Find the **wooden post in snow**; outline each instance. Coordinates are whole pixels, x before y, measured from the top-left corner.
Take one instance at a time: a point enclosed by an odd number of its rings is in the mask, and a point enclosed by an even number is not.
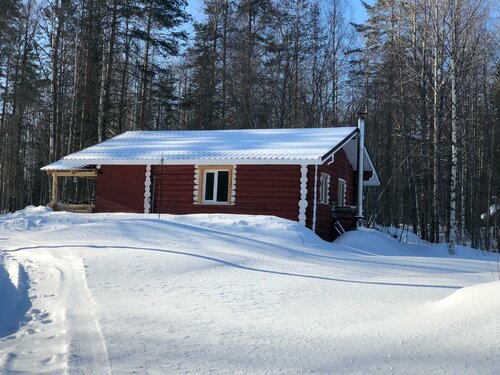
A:
[[[50,205],[53,209],[55,207],[58,201],[58,195],[59,197],[58,190],[58,176],[57,171],[54,171],[51,173],[52,177],[52,199],[50,203]]]

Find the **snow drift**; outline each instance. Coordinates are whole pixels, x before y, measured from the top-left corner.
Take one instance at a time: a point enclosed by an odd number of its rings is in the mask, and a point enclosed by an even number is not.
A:
[[[500,302],[499,283],[495,282],[496,256],[461,247],[455,256],[448,255],[445,245],[405,244],[397,242],[389,235],[370,230],[349,232],[332,244],[321,240],[310,231],[297,223],[273,217],[241,215],[190,215],[186,216],[123,214],[73,214],[30,207],[22,211],[0,217],[0,304],[3,336],[0,340],[0,372],[83,373],[304,373],[497,373],[500,367],[497,351],[500,326],[497,316]]]

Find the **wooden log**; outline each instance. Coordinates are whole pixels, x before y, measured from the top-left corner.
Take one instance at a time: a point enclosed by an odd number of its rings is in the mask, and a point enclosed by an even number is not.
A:
[[[95,169],[90,169],[88,170],[66,170],[62,171],[52,170],[47,173],[52,174],[52,176],[56,175],[60,177],[76,177],[93,178],[97,177],[97,170]]]
[[[54,210],[58,211],[62,211],[78,213],[92,213],[93,211],[95,206],[92,204],[68,204],[60,203],[56,205],[55,204]]]
[[[57,171],[54,171],[52,174],[52,196],[51,205],[54,206],[57,204],[58,198],[58,175]]]

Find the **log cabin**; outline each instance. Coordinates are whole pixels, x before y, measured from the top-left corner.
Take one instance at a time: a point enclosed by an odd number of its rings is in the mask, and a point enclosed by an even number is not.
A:
[[[380,181],[363,141],[364,121],[361,117],[357,127],[185,131],[129,131],[103,142],[67,156],[41,169],[52,175],[52,200],[49,205],[56,210],[83,210],[89,212],[120,212],[181,214],[216,213],[271,215],[297,221],[311,229],[323,239],[331,241],[345,230],[354,229],[363,216],[363,186],[379,185]],[[82,207],[61,203],[58,191],[58,178],[68,176],[96,179],[95,204]]]

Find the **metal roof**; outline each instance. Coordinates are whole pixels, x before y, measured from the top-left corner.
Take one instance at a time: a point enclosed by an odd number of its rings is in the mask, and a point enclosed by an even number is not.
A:
[[[44,170],[74,169],[86,165],[161,164],[214,164],[218,163],[231,164],[321,164],[323,157],[338,146],[343,146],[357,134],[357,127],[337,127],[331,128],[256,129],[242,130],[168,131],[129,131],[103,142],[64,157],[58,161],[42,168]],[[364,170],[374,170],[368,155],[368,161],[364,166]]]
[[[89,169],[86,167],[90,164],[88,163],[83,163],[80,161],[68,161],[61,159],[46,166],[41,168],[43,170],[52,170],[63,171],[78,170]]]

